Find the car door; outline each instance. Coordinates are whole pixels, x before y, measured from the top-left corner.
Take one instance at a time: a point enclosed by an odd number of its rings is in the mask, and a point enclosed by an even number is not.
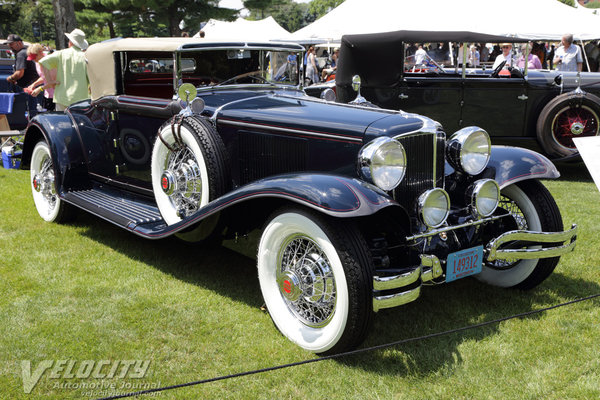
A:
[[[482,127],[493,137],[524,136],[524,122],[528,99],[526,81],[524,77],[492,77],[482,74],[480,75],[467,75],[464,80],[463,101],[461,113],[461,127],[475,125]]]
[[[433,119],[441,123],[447,133],[451,133],[459,129],[461,116],[462,88],[460,75],[453,73],[440,74],[422,73],[411,73],[409,72],[404,74],[398,97],[399,108],[404,111],[418,113]]]

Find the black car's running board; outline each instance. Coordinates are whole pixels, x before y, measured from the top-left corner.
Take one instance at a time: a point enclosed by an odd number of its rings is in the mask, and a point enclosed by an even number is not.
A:
[[[114,189],[103,186],[98,186],[92,189],[79,191],[74,191],[65,193],[61,196],[63,200],[124,228],[133,229],[139,225],[151,224],[154,225],[165,224],[158,209],[151,201],[136,197],[128,196],[122,192]]]

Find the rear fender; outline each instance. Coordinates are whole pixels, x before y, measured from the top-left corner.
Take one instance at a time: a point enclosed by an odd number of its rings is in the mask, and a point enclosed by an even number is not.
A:
[[[247,201],[265,198],[276,198],[308,207],[328,215],[340,218],[346,218],[370,216],[387,207],[393,206],[400,207],[398,203],[384,192],[374,186],[356,179],[324,174],[291,174],[277,176],[257,181],[239,188],[215,200],[200,210],[195,214],[176,224],[167,227],[159,231],[144,231],[143,225],[134,228],[140,235],[155,237],[167,236],[191,227],[214,214]]]
[[[44,140],[48,143],[52,157],[55,175],[56,188],[58,192],[87,187],[89,182],[87,172],[87,165],[79,135],[69,115],[62,113],[46,113],[38,115],[32,120],[27,129],[25,135],[23,149],[21,168],[26,169],[30,168],[31,156],[34,148],[38,141]]]
[[[495,179],[500,187],[502,188],[521,181],[532,179],[555,179],[560,177],[560,173],[552,162],[544,156],[534,151],[517,147],[499,146],[492,146],[491,156],[486,170],[482,173],[483,177]]]

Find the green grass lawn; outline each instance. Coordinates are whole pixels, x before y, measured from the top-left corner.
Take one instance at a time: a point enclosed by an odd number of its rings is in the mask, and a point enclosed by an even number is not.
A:
[[[262,301],[254,261],[225,248],[201,248],[174,240],[148,241],[80,211],[74,223],[63,225],[45,223],[36,213],[28,186],[28,171],[0,170],[0,398],[88,398],[90,389],[63,386],[96,382],[134,392],[141,387],[163,386],[310,359],[315,356],[296,347],[278,333],[267,314],[261,310]],[[502,399],[600,399],[600,300],[593,300],[498,324],[350,357],[164,392],[154,396],[167,399]],[[600,292],[600,194],[583,166],[563,167],[563,179],[544,182],[556,198],[566,226],[575,221],[580,227],[577,249],[562,259],[553,275],[535,290],[527,292],[492,288],[470,278],[437,287],[425,287],[419,300],[404,307],[379,312],[364,347],[425,335],[541,308]],[[53,378],[48,369],[29,395],[24,393],[21,360],[31,360],[32,372],[44,360],[74,360],[79,367],[86,360],[101,361],[139,360],[151,362],[144,378],[78,379]],[[96,388],[94,398],[116,393]]]

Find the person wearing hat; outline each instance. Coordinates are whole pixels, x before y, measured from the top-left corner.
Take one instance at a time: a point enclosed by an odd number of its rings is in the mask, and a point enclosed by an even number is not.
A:
[[[21,37],[15,34],[9,34],[4,44],[8,45],[15,55],[15,72],[6,78],[7,81],[23,89],[39,78],[38,76],[34,62],[27,59],[27,46],[24,45]],[[29,96],[27,100],[29,116],[31,118],[37,114],[37,106],[38,102],[36,98]]]
[[[56,84],[54,94],[54,101],[57,111],[63,111],[72,104],[89,98],[87,67],[84,51],[88,48],[88,43],[85,38],[85,33],[79,29],[75,29],[71,32],[65,34],[69,40],[69,47],[65,49],[50,54],[40,60],[39,63],[48,70],[56,70]]]
[[[495,69],[504,61],[506,61],[505,68],[512,66],[513,63],[511,51],[512,49],[512,44],[510,43],[503,43],[501,46],[502,53],[497,56],[495,60],[492,68]]]

